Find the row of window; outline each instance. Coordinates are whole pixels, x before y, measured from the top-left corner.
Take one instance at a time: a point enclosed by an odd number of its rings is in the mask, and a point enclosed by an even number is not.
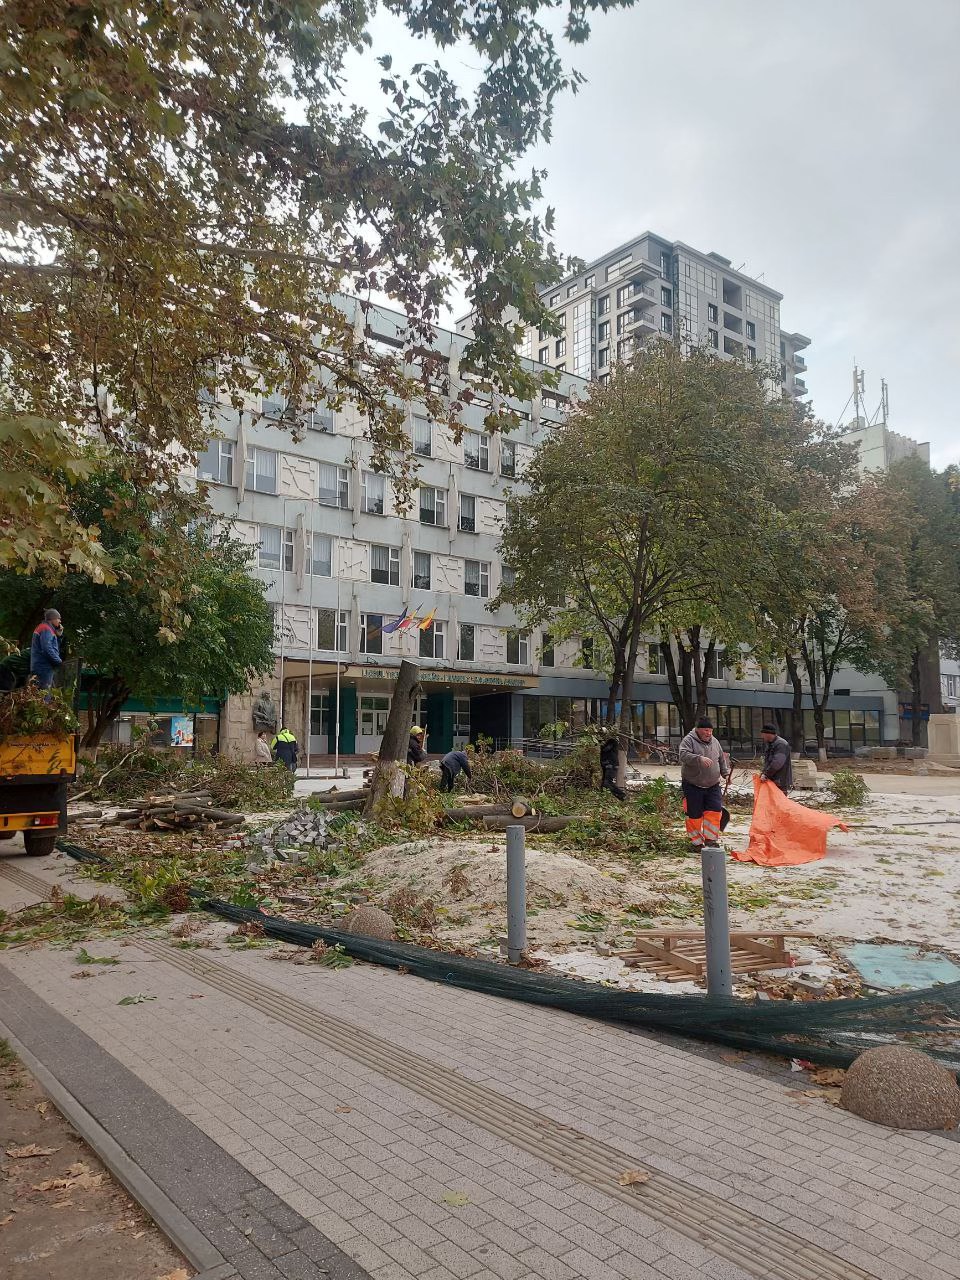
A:
[[[477,661],[477,628],[475,624],[461,623],[457,629],[455,653],[448,653],[449,630],[447,621],[434,620],[418,627],[418,656],[440,660],[451,656],[462,662]],[[345,610],[317,609],[316,614],[315,646],[318,650],[338,653],[350,653],[350,614]],[[398,618],[378,613],[360,613],[359,618],[358,651],[366,655],[382,655],[384,651],[384,636],[400,630]],[[504,647],[500,654],[508,665],[526,666],[530,661],[531,645],[529,633],[507,628],[502,634]],[[278,642],[282,640],[278,628],[275,605],[275,626]],[[551,661],[542,665],[553,665],[551,649]]]

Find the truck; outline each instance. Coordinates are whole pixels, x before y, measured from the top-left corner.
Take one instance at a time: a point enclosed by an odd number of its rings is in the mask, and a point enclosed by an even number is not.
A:
[[[37,732],[0,736],[0,840],[10,840],[18,831],[22,832],[26,853],[32,857],[52,854],[58,835],[66,832],[67,785],[76,775],[76,735],[66,732]]]

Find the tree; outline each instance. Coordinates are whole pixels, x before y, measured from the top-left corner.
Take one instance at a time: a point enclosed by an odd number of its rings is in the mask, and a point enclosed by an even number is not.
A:
[[[160,697],[178,697],[188,706],[205,697],[245,692],[253,676],[273,671],[273,622],[262,584],[249,575],[248,548],[215,531],[208,520],[185,535],[172,531],[181,559],[176,584],[156,566],[166,564],[168,526],[149,499],[117,481],[101,477],[74,488],[72,518],[83,524],[111,498],[139,516],[139,532],[135,532],[136,520],[103,523],[102,536],[117,578],[113,583],[97,582],[84,573],[68,573],[49,584],[39,575],[25,577],[8,570],[0,572],[0,629],[26,643],[45,606],[57,607],[63,614],[68,651],[81,658],[88,703],[82,746],[96,748],[125,701],[133,695],[149,704]],[[174,590],[181,600],[177,633],[164,624],[169,597]]]
[[[553,332],[557,325],[537,293],[561,271],[546,238],[552,222],[534,216],[542,175],[517,176],[514,168],[534,142],[549,136],[554,97],[580,80],[562,65],[554,39],[539,17],[559,0],[380,0],[428,48],[461,44],[480,65],[477,87],[467,94],[438,63],[419,62],[404,75],[380,55],[383,112],[369,114],[349,102],[344,62],[355,53],[372,61],[371,5],[321,0],[206,0],[201,4],[165,5],[129,0],[8,0],[0,16],[0,466],[12,479],[0,491],[5,567],[109,575],[97,528],[71,521],[68,491],[78,479],[78,443],[92,428],[121,477],[179,507],[185,526],[201,497],[177,486],[177,472],[204,447],[209,428],[200,400],[217,386],[242,411],[259,385],[282,391],[291,425],[316,403],[356,402],[367,416],[378,467],[398,469],[401,488],[410,478],[403,405],[419,397],[434,417],[457,424],[464,402],[492,390],[491,427],[512,420],[500,397],[529,397],[535,384],[515,353],[521,326],[501,323],[507,308]],[[458,280],[475,315],[475,335],[455,370],[431,346],[438,316]],[[374,293],[389,294],[405,315],[392,348],[373,338],[366,317]],[[567,0],[567,39],[586,40],[589,15],[633,0]],[[356,315],[337,304],[342,293],[359,295]]]
[[[939,646],[952,657],[960,650],[960,510],[952,471],[937,473],[921,458],[912,457],[895,462],[882,479],[889,503],[899,513],[904,567],[901,595],[890,603],[891,624],[879,669],[893,688],[910,690],[912,741],[915,746],[923,745],[922,675],[926,653]]]
[[[650,634],[684,632],[726,621],[740,627],[769,540],[774,537],[781,517],[778,505],[820,449],[820,430],[797,405],[769,396],[767,369],[718,359],[710,350],[660,341],[646,345],[632,363],[617,365],[607,385],[592,385],[585,400],[540,447],[525,475],[526,490],[509,505],[502,543],[503,558],[515,569],[515,581],[500,597],[518,606],[526,625],[548,624],[552,633],[598,635],[609,660],[608,720],[613,721],[617,704],[622,742],[632,734],[633,680],[641,645]],[[674,678],[672,687],[686,727],[691,723],[690,699]]]

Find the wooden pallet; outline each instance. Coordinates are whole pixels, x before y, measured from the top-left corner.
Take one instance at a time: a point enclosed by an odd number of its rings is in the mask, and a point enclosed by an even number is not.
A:
[[[665,981],[704,981],[706,976],[706,949],[703,931],[670,931],[645,933],[636,937],[634,947],[626,951],[614,953],[629,966],[640,966]],[[807,933],[761,932],[731,932],[731,968],[734,975],[791,967],[793,960],[785,945],[785,938],[811,938],[818,935]]]

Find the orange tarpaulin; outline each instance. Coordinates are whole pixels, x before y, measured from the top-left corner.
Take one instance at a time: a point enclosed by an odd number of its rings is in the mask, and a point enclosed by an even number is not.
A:
[[[819,860],[825,856],[827,832],[836,825],[846,832],[849,828],[838,818],[803,806],[791,800],[773,783],[758,776],[754,778],[755,802],[747,850],[732,852],[732,857],[740,861],[752,861],[764,866],[788,866]]]

